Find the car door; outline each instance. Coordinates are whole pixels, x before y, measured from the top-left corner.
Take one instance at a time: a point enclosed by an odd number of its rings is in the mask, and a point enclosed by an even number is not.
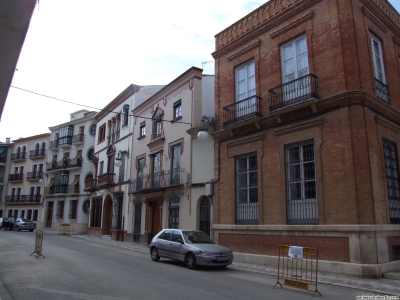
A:
[[[174,259],[181,260],[183,261],[184,260],[182,248],[183,246],[183,238],[181,232],[177,230],[174,230],[172,234],[171,240],[169,246],[170,257]]]
[[[158,238],[157,243],[156,241],[156,246],[158,250],[160,256],[169,256],[169,249],[170,241],[172,233],[172,230],[165,230]]]

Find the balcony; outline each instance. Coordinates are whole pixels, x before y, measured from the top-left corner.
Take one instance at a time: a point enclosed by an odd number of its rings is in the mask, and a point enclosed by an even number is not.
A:
[[[315,105],[319,98],[318,89],[318,77],[312,74],[307,75],[292,81],[269,90],[269,109],[272,115],[277,115],[299,109],[303,107],[310,106],[316,113],[316,109]]]
[[[58,139],[52,141],[50,141],[49,146],[50,149],[54,149],[54,150],[58,148]]]
[[[7,154],[3,152],[4,153],[0,155],[0,164],[6,164],[7,160]]]
[[[68,192],[68,184],[63,184],[61,185],[51,185],[49,190],[49,194],[51,195],[56,194],[67,194]]]
[[[389,87],[382,82],[376,78],[375,79],[376,93],[377,97],[378,97],[386,102],[389,102]]]
[[[173,169],[155,173],[151,174],[145,174],[140,176],[136,179],[131,181],[129,187],[129,194],[142,193],[143,194],[161,190],[165,190],[166,188],[178,186],[184,184],[184,168],[175,168]]]
[[[84,191],[87,192],[92,192],[97,190],[97,183],[96,179],[90,179],[85,181],[85,186]]]
[[[26,158],[26,152],[18,152],[20,153],[15,153],[11,154],[11,159],[12,161],[25,160]]]
[[[5,201],[7,203],[19,203],[23,204],[28,203],[34,203],[39,204],[41,200],[41,196],[40,194],[38,195],[16,195],[6,196]]]
[[[27,172],[26,180],[30,181],[43,179],[43,176],[44,172],[42,171],[38,171],[34,172]]]
[[[70,148],[72,144],[73,136],[66,136],[62,137],[59,137],[58,142],[58,147],[61,148]]]
[[[258,96],[252,96],[245,99],[230,105],[223,108],[223,127],[235,125],[233,127],[237,127],[245,125],[249,123],[254,123],[258,121],[262,116],[262,98]]]
[[[23,181],[24,175],[23,173],[19,174],[10,174],[8,178],[8,181],[11,182],[19,182]]]
[[[84,142],[85,135],[82,133],[79,134],[74,136],[73,135],[72,142],[75,145],[82,145]]]
[[[99,175],[97,181],[97,189],[101,188],[105,188],[116,185],[115,184],[114,180],[115,174],[116,173],[106,173]]]
[[[72,159],[64,159],[60,161],[54,161],[46,164],[46,170],[50,172],[51,171],[56,171],[64,169],[75,170],[81,169],[83,161],[82,157],[80,155],[78,156],[71,160]]]
[[[35,159],[42,158],[46,156],[46,149],[35,149],[37,150],[33,150],[29,151],[29,158],[31,159]]]

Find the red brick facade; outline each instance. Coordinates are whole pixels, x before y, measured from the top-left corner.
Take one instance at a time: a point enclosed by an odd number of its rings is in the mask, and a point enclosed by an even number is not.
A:
[[[214,230],[216,240],[238,252],[266,255],[276,255],[279,245],[285,244],[319,248],[320,259],[365,264],[377,264],[392,260],[391,248],[400,238],[400,226],[390,217],[383,145],[385,139],[400,145],[400,30],[400,15],[384,0],[271,0],[220,33],[216,35],[216,50],[213,54],[216,61],[216,77],[215,105],[218,116],[218,130],[214,133],[215,145]],[[309,140],[313,144],[317,210],[312,220],[299,218],[292,223],[288,222],[288,151],[284,146]],[[314,94],[289,105],[288,96],[282,96],[283,105],[276,109],[270,101],[278,87],[284,84],[284,61],[283,49],[289,42],[304,38],[306,42],[308,65],[308,73],[318,77]],[[236,218],[238,190],[237,156],[255,152],[257,163],[257,216],[248,231]],[[254,62],[255,84],[255,95],[262,99],[251,115],[238,118],[240,107],[237,103],[239,67],[248,62]],[[372,56],[371,36],[379,41],[384,69],[384,92],[390,92],[383,95],[378,91]],[[256,100],[250,100],[246,105],[254,105]],[[382,241],[386,244],[382,249],[378,249]],[[234,109],[234,116],[227,114]],[[383,230],[378,226],[390,226]]]

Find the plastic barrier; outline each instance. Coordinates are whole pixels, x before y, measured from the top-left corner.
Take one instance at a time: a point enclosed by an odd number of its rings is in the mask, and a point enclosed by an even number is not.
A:
[[[70,224],[66,223],[64,223],[59,225],[59,234],[60,236],[65,235],[71,236],[70,235]]]
[[[312,297],[316,292],[321,295],[317,288],[318,270],[318,249],[305,247],[289,246],[284,245],[279,247],[278,269],[277,282],[274,287],[278,284],[283,288],[282,285],[284,285],[305,290],[311,291],[313,292]]]
[[[36,230],[36,236],[35,247],[35,251],[30,255],[34,254],[37,254],[36,258],[40,257],[38,256],[43,256],[45,259],[45,257],[42,253],[42,249],[43,235],[43,231],[40,230]]]

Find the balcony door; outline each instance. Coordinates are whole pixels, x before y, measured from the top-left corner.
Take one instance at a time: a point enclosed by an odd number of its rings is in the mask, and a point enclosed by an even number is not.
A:
[[[284,88],[283,89],[283,101],[289,101],[310,94],[311,90],[310,81],[309,77],[301,78],[309,74],[307,43],[305,36],[301,36],[281,46],[282,72]]]
[[[236,84],[236,100],[237,104],[235,108],[235,115],[237,119],[241,117],[256,112],[256,101],[255,97],[251,97],[256,95],[255,74],[255,64],[253,60],[236,68],[235,72]],[[242,101],[246,99],[249,101]]]

